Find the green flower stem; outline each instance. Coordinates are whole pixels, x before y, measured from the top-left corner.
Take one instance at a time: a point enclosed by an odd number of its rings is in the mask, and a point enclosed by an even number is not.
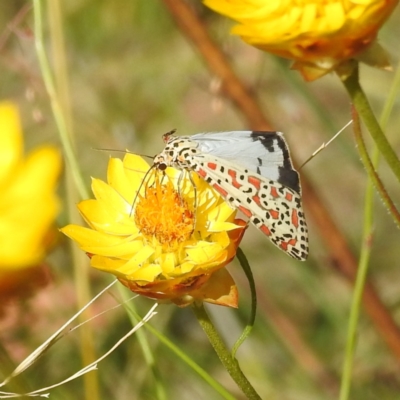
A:
[[[235,398],[213,377],[205,370],[203,369],[197,364],[185,353],[181,349],[178,345],[176,345],[170,340],[161,332],[157,329],[153,327],[150,323],[146,323],[143,327],[147,330],[157,338],[167,348],[179,359],[184,363],[196,373],[208,384],[222,397],[227,400],[235,400]],[[128,302],[123,304],[129,314],[132,314],[136,320],[141,320],[141,316],[136,313],[132,306],[132,302]]]
[[[373,164],[369,156],[362,137],[361,129],[357,113],[353,111],[354,131],[354,135],[361,159],[370,179],[372,183],[375,187],[379,194],[384,204],[393,218],[398,227],[400,228],[400,214],[396,207],[394,203],[388,194],[382,182],[376,172]]]
[[[358,113],[361,117],[375,142],[380,152],[399,181],[400,183],[400,161],[387,139],[379,124],[363,91],[360,85],[359,80],[358,64],[355,64],[351,74],[346,78],[342,80]]]
[[[51,71],[44,46],[42,19],[42,12],[41,7],[44,0],[33,0],[34,24],[35,47],[43,79],[50,101],[54,117],[58,130],[59,134],[64,150],[66,158],[70,166],[75,183],[81,198],[85,199],[89,197],[87,189],[81,174],[79,166],[73,149],[67,124],[55,87]]]
[[[371,249],[371,232],[373,220],[373,184],[374,178],[366,166],[369,176],[366,192],[364,211],[364,216],[363,239],[357,273],[355,286],[353,294],[348,325],[345,358],[343,363],[340,393],[340,400],[348,400],[350,392],[355,351],[356,349],[357,329],[362,299],[363,292],[367,276]],[[362,159],[367,158],[374,173],[376,174],[367,153],[362,139],[359,121],[357,113],[353,111],[354,128],[354,132]]]
[[[390,116],[397,99],[400,89],[400,61],[397,66],[395,75],[389,92],[384,105],[380,119],[380,124],[383,130],[385,130]]]
[[[238,361],[234,358],[226,347],[223,341],[215,327],[211,321],[204,307],[203,303],[193,303],[192,309],[199,322],[222,363],[232,378],[248,399],[252,400],[254,399],[261,400],[261,398],[247,379],[240,368]]]
[[[256,314],[257,304],[257,300],[255,283],[253,275],[250,266],[246,257],[243,251],[238,247],[236,255],[245,273],[249,283],[251,294],[251,311],[249,321],[246,326],[243,332],[239,338],[234,345],[231,352],[233,359],[235,356],[237,351],[240,346],[245,340],[249,335],[254,325]]]
[[[363,293],[368,270],[369,250],[361,252],[353,295],[348,327],[346,346],[346,353],[342,373],[340,395],[339,400],[348,400],[350,391],[355,348],[356,346],[357,329]],[[363,245],[366,249],[371,246],[369,241],[365,241]]]
[[[79,218],[75,204],[79,200],[77,190],[80,198],[88,198],[89,196],[72,147],[72,136],[69,88],[66,57],[63,33],[62,0],[52,0],[47,2],[49,29],[49,36],[51,43],[53,69],[51,69],[45,50],[45,39],[43,33],[43,17],[42,7],[46,2],[42,0],[33,0],[34,23],[35,45],[40,68],[49,99],[54,118],[65,155],[70,167],[66,172],[67,201],[69,217],[73,221]],[[88,257],[71,242],[74,271],[74,277],[78,308],[82,307],[91,299]],[[80,348],[83,365],[88,365],[97,359],[94,339],[95,333],[88,324],[80,330]],[[99,385],[97,373],[84,374],[84,394],[82,398],[93,400],[99,399]],[[81,322],[91,317],[90,312],[86,311],[79,318]]]
[[[369,166],[367,170],[369,178],[366,190],[364,210],[364,218],[363,237],[358,272],[356,279],[356,286],[353,295],[352,307],[350,313],[347,337],[346,352],[342,373],[340,396],[340,400],[347,400],[349,397],[351,386],[352,371],[355,348],[359,310],[361,306],[361,300],[369,263],[371,250],[371,234],[373,222],[373,185],[376,185],[375,168],[378,163],[379,153],[376,147],[374,153],[372,162],[370,161],[363,142],[357,114],[354,113],[355,120],[354,131],[360,154],[364,163],[368,162]],[[399,63],[392,87],[385,104],[380,120],[382,128],[385,129],[396,98],[400,87],[400,63]],[[371,167],[373,172],[371,174]]]

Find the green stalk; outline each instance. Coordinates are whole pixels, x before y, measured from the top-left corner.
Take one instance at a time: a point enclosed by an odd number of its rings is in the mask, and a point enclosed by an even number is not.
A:
[[[35,47],[43,79],[49,98],[54,117],[62,144],[64,149],[65,155],[71,169],[75,184],[77,188],[81,198],[88,198],[89,196],[86,186],[82,177],[76,157],[74,153],[66,121],[55,87],[50,67],[45,50],[43,34],[42,13],[42,0],[33,0],[34,24]]]
[[[232,355],[230,351],[226,347],[223,341],[208,315],[202,302],[200,303],[195,303],[192,305],[192,309],[197,319],[207,336],[210,342],[225,368],[238,386],[247,397],[249,400],[261,400],[261,398],[250,383],[242,371],[237,360]]]
[[[366,97],[360,85],[359,80],[358,64],[356,64],[353,69],[351,74],[346,78],[342,80],[346,89],[348,92],[355,108],[361,117],[375,142],[377,147],[398,180],[400,183],[400,161],[387,139],[376,118]]]
[[[356,287],[353,294],[352,306],[350,312],[348,331],[347,335],[346,352],[342,373],[340,396],[340,400],[348,400],[350,394],[353,364],[355,349],[359,311],[361,306],[362,294],[369,263],[371,251],[371,247],[373,218],[373,203],[374,193],[373,186],[377,184],[375,169],[378,164],[379,158],[379,152],[377,146],[375,146],[373,160],[370,161],[362,139],[361,132],[357,115],[355,115],[356,125],[355,123],[354,130],[360,153],[363,160],[364,164],[368,164],[367,170],[369,179],[368,179],[365,197],[363,236],[358,271],[356,279]],[[382,129],[385,130],[398,93],[400,89],[400,62],[380,119]]]
[[[197,364],[186,354],[176,345],[172,342],[164,335],[160,331],[153,327],[150,323],[145,323],[144,328],[153,334],[164,345],[170,350],[183,362],[196,373],[208,384],[222,397],[227,400],[235,400],[235,398],[213,377],[206,371]],[[128,312],[134,316],[138,320],[142,319],[136,312],[132,306],[132,302],[123,304]]]
[[[87,199],[88,195],[73,149],[72,141],[73,135],[67,66],[63,32],[63,26],[61,4],[60,0],[52,0],[48,2],[48,14],[53,63],[54,67],[54,77],[46,55],[43,35],[42,8],[43,0],[34,0],[35,45],[43,79],[47,90],[60,139],[64,149],[64,153],[69,163],[69,167],[66,172],[67,205],[70,222],[81,220],[76,208],[79,197]],[[77,308],[82,307],[91,299],[89,275],[88,257],[71,242],[75,287],[77,298]],[[89,324],[80,330],[80,350],[83,364],[88,365],[96,359],[94,344],[94,332]],[[84,374],[84,391],[86,399],[95,400],[99,399],[99,386],[97,373]],[[90,313],[86,310],[80,317],[80,322],[90,318]]]
[[[343,365],[339,400],[348,400],[350,392],[353,366],[354,362],[354,356],[356,348],[357,329],[365,282],[367,277],[371,246],[371,230],[373,218],[373,200],[372,179],[368,180],[364,209],[364,216],[363,239],[354,290],[352,300],[348,325],[345,356]],[[361,136],[359,121],[356,113],[353,113],[354,123],[354,130],[360,153],[366,149],[360,150],[360,140],[363,143]],[[369,155],[364,155],[364,157]]]
[[[237,351],[240,346],[245,340],[249,335],[254,325],[256,314],[257,304],[257,300],[255,283],[253,275],[250,266],[246,257],[243,251],[238,247],[236,256],[238,259],[245,273],[249,283],[251,294],[251,311],[249,321],[246,326],[243,332],[239,338],[234,345],[231,352],[233,359],[235,356]]]
[[[361,129],[357,113],[353,111],[354,130],[354,134],[359,153],[365,169],[366,169],[369,179],[374,186],[381,198],[384,204],[397,225],[400,229],[400,214],[385,188],[375,169],[374,165],[371,160],[369,156],[364,142],[362,136]]]
[[[155,399],[160,400],[167,400],[167,396],[159,369],[157,368],[157,364],[150,344],[147,337],[145,330],[139,328],[135,334],[138,341],[146,363],[150,370],[153,376],[154,389],[155,393]],[[139,317],[137,317],[137,311],[133,301],[128,303],[130,305],[125,305],[129,318],[133,327],[142,319]],[[124,289],[122,285],[118,285],[119,292],[125,302],[129,299],[128,292]]]

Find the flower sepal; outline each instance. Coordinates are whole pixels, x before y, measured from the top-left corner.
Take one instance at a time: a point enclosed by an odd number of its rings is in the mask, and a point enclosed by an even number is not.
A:
[[[195,302],[199,301],[236,308],[238,307],[238,292],[237,287],[232,277],[226,269],[220,269],[210,274],[205,274],[183,279],[181,278],[170,281],[158,281],[141,284],[137,281],[132,281],[122,278],[118,278],[121,283],[135,293],[151,298],[160,302],[171,302],[181,307],[185,307]]]
[[[392,71],[393,69],[390,60],[390,56],[388,52],[375,40],[370,46],[365,49],[365,50],[355,57],[355,59],[366,64],[370,66],[388,71]]]

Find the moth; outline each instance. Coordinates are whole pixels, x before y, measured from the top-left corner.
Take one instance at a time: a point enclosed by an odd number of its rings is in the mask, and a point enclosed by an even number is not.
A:
[[[191,136],[175,136],[173,131],[164,135],[165,149],[154,158],[155,167],[162,170],[169,166],[182,170],[193,171],[212,186],[231,206],[239,210],[279,248],[297,260],[306,260],[308,253],[308,230],[302,206],[299,174],[293,167],[288,146],[282,133],[263,131],[238,131],[215,133],[202,133]]]

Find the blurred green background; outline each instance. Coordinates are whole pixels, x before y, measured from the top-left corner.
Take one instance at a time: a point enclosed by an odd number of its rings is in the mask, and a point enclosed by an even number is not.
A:
[[[242,115],[221,93],[219,80],[210,73],[198,52],[178,29],[162,0],[146,1],[67,0],[61,2],[73,128],[78,159],[88,186],[91,176],[105,179],[109,154],[120,155],[95,149],[117,149],[153,156],[163,148],[162,134],[176,127],[178,134],[249,129]],[[258,290],[259,308],[255,327],[250,337],[239,350],[238,357],[246,375],[264,399],[294,400],[337,399],[337,387],[343,360],[351,292],[350,284],[336,271],[329,253],[313,223],[309,220],[310,238],[310,257],[306,263],[296,262],[278,250],[255,228],[249,227],[242,245],[252,267]],[[350,118],[350,101],[337,77],[330,75],[311,83],[304,83],[299,74],[289,69],[290,63],[250,47],[228,33],[232,23],[204,8],[199,1],[190,1],[192,5],[243,81],[255,93],[274,128],[285,133],[293,155],[300,163],[337,132]],[[59,145],[59,138],[35,52],[31,1],[2,0],[0,16],[0,99],[14,101],[21,111],[27,150],[44,143]],[[18,363],[76,311],[76,289],[68,240],[60,236],[58,245],[49,257],[53,280],[28,300],[8,306],[0,322],[0,339],[13,363]],[[338,139],[306,165],[301,172],[307,173],[357,258],[361,244],[366,177],[355,147],[351,129],[347,129]],[[367,316],[362,311],[354,369],[352,399],[375,400],[400,398],[399,361],[385,344]],[[135,336],[98,365],[99,399],[156,399],[154,379]],[[400,233],[378,199],[374,206],[374,222],[370,276],[393,318],[400,323]],[[227,388],[238,399],[242,398],[215,355],[190,310],[163,305],[151,323]],[[223,398],[156,339],[148,335],[157,369],[168,399],[218,399]],[[79,335],[72,334],[60,342],[23,376],[30,389],[47,386],[72,374],[81,367]],[[235,262],[228,267],[240,287],[240,309],[231,310],[211,305],[209,310],[227,342],[233,344],[245,325],[249,312],[250,293],[239,264]],[[96,353],[100,356],[131,327],[126,313],[119,308],[92,321]],[[377,114],[381,111],[394,77],[393,73],[361,66],[361,82]],[[400,13],[397,9],[379,35],[380,43],[390,52],[394,69],[399,62]],[[81,378],[51,391],[51,399],[91,398]],[[400,152],[400,105],[397,101],[386,133],[395,149]],[[400,188],[386,166],[382,163],[379,172],[393,199],[399,204]],[[114,288],[114,296],[106,295],[94,306],[93,315],[116,304],[121,294]],[[45,40],[50,61],[54,60],[49,24],[53,15],[44,6]],[[92,290],[96,294],[111,278],[98,271],[90,271]],[[134,299],[135,304],[143,315],[150,308],[152,300]],[[57,220],[60,227],[69,222],[65,207]],[[293,327],[302,340],[300,344],[291,336]],[[65,203],[65,187],[61,182],[59,190]],[[318,360],[316,368],[308,353]],[[370,149],[369,135],[364,133]]]

